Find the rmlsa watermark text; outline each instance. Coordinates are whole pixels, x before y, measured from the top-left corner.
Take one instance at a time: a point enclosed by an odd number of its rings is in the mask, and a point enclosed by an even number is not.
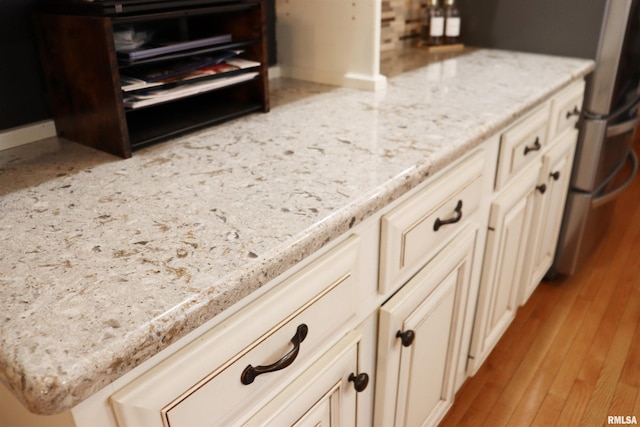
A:
[[[633,425],[637,424],[637,421],[636,416],[608,416],[607,418],[608,424],[621,424],[626,425],[633,424]]]

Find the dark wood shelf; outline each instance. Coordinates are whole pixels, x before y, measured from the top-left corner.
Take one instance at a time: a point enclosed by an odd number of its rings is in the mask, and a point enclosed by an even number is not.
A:
[[[126,15],[83,14],[73,13],[65,14],[59,0],[56,13],[38,13],[34,17],[39,48],[56,128],[59,135],[85,145],[125,158],[130,157],[135,149],[190,131],[222,122],[258,111],[269,112],[267,48],[264,2],[254,1],[198,3],[191,8],[166,9]],[[129,63],[119,60],[115,47],[114,29],[123,24],[167,32],[181,42],[225,34],[233,36],[231,42],[204,48],[207,54],[225,49],[243,50],[239,57],[261,64],[250,70],[258,72],[255,78],[221,88],[135,109],[126,108],[120,82],[120,74],[139,66],[170,64],[174,59],[206,54],[199,49],[154,57]],[[185,85],[202,82],[202,78],[181,83]],[[210,78],[224,77],[221,73]]]

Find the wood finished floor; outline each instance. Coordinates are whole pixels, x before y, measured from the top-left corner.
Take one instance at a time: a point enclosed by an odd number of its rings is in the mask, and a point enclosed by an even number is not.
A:
[[[539,285],[526,305],[520,308],[515,319],[477,374],[466,381],[457,394],[453,405],[440,426],[511,426],[608,426],[608,415],[634,416],[640,424],[640,177],[636,177],[632,185],[617,202],[615,216],[608,235],[583,269],[574,276]],[[635,143],[637,153],[640,145]]]

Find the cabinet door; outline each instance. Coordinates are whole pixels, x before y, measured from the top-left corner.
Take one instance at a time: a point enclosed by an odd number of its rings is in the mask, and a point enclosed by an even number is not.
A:
[[[527,262],[527,247],[530,227],[536,199],[536,186],[540,165],[536,161],[495,200],[491,208],[489,229],[476,315],[470,358],[470,371],[475,372],[495,345],[515,316],[518,305],[518,294]]]
[[[360,339],[360,332],[353,331],[334,346],[306,371],[265,406],[247,422],[244,426],[352,426],[356,424],[356,388],[362,392],[370,392],[371,388],[367,388],[368,376],[364,373],[357,374],[358,343]]]
[[[451,405],[454,397],[454,382],[459,358],[464,357],[461,340],[470,285],[470,279],[477,228],[470,225],[437,255],[392,298],[381,308],[380,320],[375,424],[379,426],[423,426],[436,425]]]
[[[552,149],[543,156],[543,165],[538,185],[544,185],[546,191],[538,194],[539,203],[537,203],[536,212],[534,216],[533,232],[530,244],[528,246],[531,252],[528,256],[531,262],[529,271],[525,272],[525,277],[519,303],[524,304],[541,281],[553,262],[560,227],[569,183],[578,131],[574,129],[564,133],[554,144]]]

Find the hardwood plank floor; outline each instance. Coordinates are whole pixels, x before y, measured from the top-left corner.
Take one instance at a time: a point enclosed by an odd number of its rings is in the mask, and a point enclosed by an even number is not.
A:
[[[524,306],[520,308],[515,319],[477,374],[466,381],[457,394],[454,404],[440,426],[564,426],[608,426],[608,416],[634,416],[640,424],[640,177],[637,177],[616,204],[614,220],[607,236],[594,253],[586,266],[573,276],[542,283]],[[640,152],[640,138],[636,138],[635,149]]]

